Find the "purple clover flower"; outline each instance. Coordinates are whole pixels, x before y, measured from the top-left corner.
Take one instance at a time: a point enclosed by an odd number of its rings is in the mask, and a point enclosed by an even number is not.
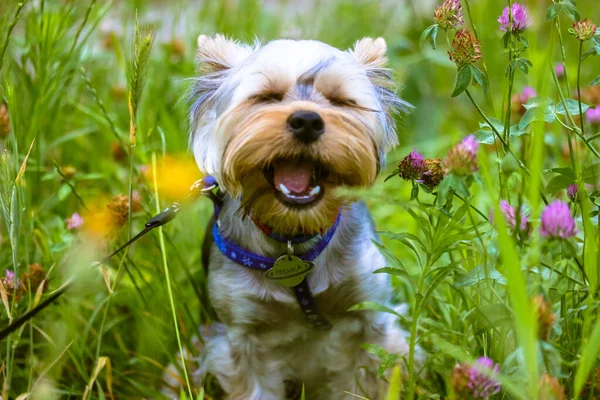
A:
[[[573,202],[575,202],[577,195],[578,191],[578,187],[576,184],[572,184],[568,186],[567,191],[567,197]]]
[[[575,220],[572,215],[568,205],[564,202],[560,201],[554,201],[543,210],[541,217],[541,227],[540,232],[541,236],[551,238],[557,238],[566,239],[576,235],[577,231]]]
[[[499,367],[494,363],[492,359],[485,357],[480,357],[475,361],[475,365],[471,367],[470,374],[469,388],[473,390],[473,397],[478,398],[487,399],[492,395],[500,392],[501,387],[499,382],[489,376],[492,372],[496,374],[499,372]],[[482,370],[488,372],[482,374]]]
[[[500,200],[500,210],[504,217],[509,228],[513,231],[516,227],[516,211],[514,207],[504,200]],[[529,229],[529,224],[528,217],[521,208],[521,215],[519,231],[527,233]]]
[[[469,135],[451,149],[448,154],[444,162],[444,167],[447,172],[460,176],[467,176],[471,175],[479,169],[477,155],[478,148],[479,144],[474,135]]]
[[[501,384],[490,376],[499,372],[499,368],[490,358],[482,357],[476,360],[474,364],[462,363],[456,365],[452,373],[452,385],[457,398],[462,399],[487,399],[491,396],[501,391]]]
[[[84,222],[84,218],[80,216],[76,211],[71,217],[66,220],[67,224],[67,229],[71,230],[75,230],[78,229],[83,226]]]
[[[419,153],[415,149],[399,163],[399,174],[402,179],[409,180],[420,180],[423,174],[426,172],[427,168],[425,164],[423,156]]]
[[[586,113],[586,118],[588,123],[596,125],[600,125],[600,105],[599,105],[594,108],[589,108]]]
[[[509,8],[508,6],[504,9],[502,15],[497,19],[500,24],[500,29],[505,32],[507,31],[511,31],[515,33],[522,33],[525,29],[531,25],[531,22],[528,15],[528,11],[526,7],[518,3],[514,3],[512,6],[512,22],[510,21]]]
[[[560,79],[564,77],[565,73],[565,68],[563,63],[557,63],[554,68],[555,68],[556,77]]]

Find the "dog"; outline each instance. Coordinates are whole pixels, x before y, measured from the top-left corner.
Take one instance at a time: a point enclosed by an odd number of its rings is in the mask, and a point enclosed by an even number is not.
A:
[[[376,400],[385,394],[385,381],[376,377],[379,360],[360,346],[365,343],[377,344],[389,352],[402,356],[408,354],[407,333],[400,329],[394,316],[374,311],[347,311],[351,306],[366,301],[389,305],[391,290],[388,274],[373,274],[387,263],[374,242],[378,241],[370,214],[364,202],[340,195],[339,187],[368,188],[374,184],[388,153],[398,142],[393,116],[407,112],[411,106],[397,96],[389,70],[385,68],[387,47],[384,38],[363,38],[346,52],[314,40],[277,40],[264,44],[245,45],[220,35],[212,37],[201,35],[198,39],[199,74],[190,93],[191,146],[200,169],[216,179],[224,195],[214,232],[216,238],[240,249],[237,254],[216,243],[211,246],[208,285],[211,300],[220,321],[212,325],[204,338],[205,343],[199,369],[194,376],[199,386],[208,372],[218,379],[229,400],[269,400],[293,398],[304,385],[307,399],[332,399],[351,398],[350,392]],[[260,270],[247,267],[244,253],[275,259],[309,253],[317,246],[323,247],[303,279],[309,295],[304,299],[296,292]],[[301,302],[311,303],[308,311]],[[306,241],[291,240],[303,236]]]

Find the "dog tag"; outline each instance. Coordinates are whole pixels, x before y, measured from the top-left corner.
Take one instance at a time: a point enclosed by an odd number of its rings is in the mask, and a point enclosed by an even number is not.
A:
[[[305,261],[293,255],[285,255],[278,258],[275,262],[273,268],[266,272],[266,277],[277,282],[286,287],[294,287],[300,284],[308,273],[314,268],[314,263],[309,261]]]

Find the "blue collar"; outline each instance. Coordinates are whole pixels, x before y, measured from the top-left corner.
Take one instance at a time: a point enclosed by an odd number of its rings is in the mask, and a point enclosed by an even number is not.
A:
[[[252,252],[223,237],[218,230],[218,225],[215,223],[213,227],[213,237],[217,246],[223,254],[233,261],[248,268],[266,271],[272,268],[276,260],[275,258],[266,257]],[[340,221],[341,213],[340,213],[331,227],[326,232],[318,243],[304,254],[298,255],[299,258],[305,261],[314,261],[324,250],[330,242],[336,231]]]
[[[252,252],[223,237],[219,231],[217,222],[215,223],[212,232],[215,243],[219,249],[227,258],[244,267],[261,271],[267,271],[274,267],[276,259],[260,255]],[[300,284],[294,287],[295,296],[302,311],[311,325],[317,328],[327,328],[331,326],[329,322],[319,311],[313,299],[306,277]],[[341,211],[337,217],[333,225],[327,230],[319,241],[309,251],[297,256],[304,261],[314,261],[324,250],[330,242],[338,228],[341,216]]]

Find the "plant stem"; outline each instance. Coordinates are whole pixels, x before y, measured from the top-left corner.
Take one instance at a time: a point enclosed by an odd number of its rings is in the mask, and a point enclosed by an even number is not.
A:
[[[553,68],[551,68],[551,72],[558,92],[559,98],[562,104],[564,109],[567,116],[568,121],[571,123],[573,132],[578,136],[596,157],[600,159],[600,154],[589,142],[584,136],[582,136],[579,128],[575,122],[569,111],[567,107],[566,101],[559,83],[558,78]]]
[[[0,71],[2,70],[3,62],[2,62],[13,30],[17,23],[19,18],[20,13],[24,6],[27,2],[27,0],[18,4],[14,15],[8,28],[7,33],[0,52]]]
[[[580,120],[581,134],[584,138],[585,136],[584,123],[584,119],[582,107],[581,94],[581,87],[580,83],[581,73],[582,55],[583,51],[583,41],[580,41],[579,52],[578,62],[577,81],[578,104],[579,108]]]
[[[465,203],[467,203],[469,206],[471,208],[478,213],[481,217],[487,221],[489,221],[489,218],[482,212],[461,196],[458,193],[454,192],[454,195],[458,198]]]
[[[504,135],[504,139],[509,149],[510,143],[509,137],[510,133],[510,127],[512,107],[512,94],[514,82],[514,72],[512,60],[513,56],[512,41],[512,33],[509,37],[509,84],[507,102],[507,109],[505,118]]]
[[[408,400],[413,400],[414,398],[415,380],[414,363],[418,320],[422,305],[421,300],[417,299],[415,304],[415,308],[412,319],[409,342],[408,380],[407,387],[408,392],[406,398]],[[424,281],[430,267],[430,257],[428,256],[423,269],[421,275],[417,289],[419,294],[422,293],[423,289]]]
[[[498,131],[493,125],[489,119],[483,111],[475,101],[468,89],[465,92],[476,109],[480,115],[490,127],[495,134],[501,142],[507,152],[513,156],[519,166],[525,173],[528,177],[532,177],[528,169],[524,164],[507,145],[502,136]],[[540,190],[540,195],[545,204],[547,205],[548,201],[544,194]]]
[[[492,111],[492,115],[496,116],[496,113],[494,99],[492,94],[491,85],[488,73],[487,67],[482,54],[481,63],[482,61],[483,70],[485,74],[488,81],[488,87],[489,85],[488,92],[486,97],[491,105]],[[472,29],[476,39],[480,40],[479,39],[478,33],[472,17],[469,2],[468,0],[464,0],[464,2],[467,12],[468,17],[471,24]]]
[[[159,240],[167,289],[173,320],[181,361],[187,388],[190,400],[194,398],[192,392],[183,349],[179,330],[176,310],[171,286],[170,275],[166,254],[166,249],[163,231],[163,227],[161,225],[158,229]],[[156,212],[157,214],[161,212],[160,203],[160,199],[158,191],[156,153],[152,152],[152,164],[154,179],[153,177],[154,192],[156,204]]]
[[[571,93],[571,91],[567,73],[566,62],[566,55],[564,43],[562,34],[560,26],[560,20],[561,19],[557,18],[555,20],[555,24],[557,29],[559,40],[561,52],[563,66],[564,68],[564,78],[567,88],[568,93]]]

